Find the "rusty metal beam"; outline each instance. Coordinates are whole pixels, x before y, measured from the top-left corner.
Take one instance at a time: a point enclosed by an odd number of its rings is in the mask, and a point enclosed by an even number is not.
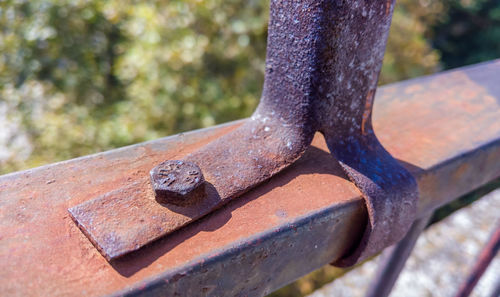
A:
[[[210,141],[235,129],[240,123],[236,122],[212,128],[191,132],[0,177],[0,295],[27,296],[42,295],[99,296],[111,294],[189,296],[210,295],[215,296],[262,295],[278,288],[311,271],[339,258],[359,240],[367,219],[362,199],[357,189],[334,163],[322,136],[316,135],[313,145],[297,163],[245,195],[212,214],[122,259],[108,263],[73,223],[67,212],[68,208],[148,176],[149,169],[166,158],[179,159]],[[467,192],[500,176],[500,60],[382,87],[377,92],[372,124],[382,144],[406,168],[417,178],[420,194],[418,213],[419,217]]]

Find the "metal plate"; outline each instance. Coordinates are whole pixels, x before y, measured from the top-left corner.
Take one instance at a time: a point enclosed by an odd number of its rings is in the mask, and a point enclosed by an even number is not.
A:
[[[207,199],[193,206],[185,207],[171,205],[167,206],[156,202],[148,181],[140,183],[134,183],[129,186],[115,190],[69,209],[71,216],[82,230],[101,253],[109,260],[115,259],[139,248],[175,230],[188,223],[201,217],[220,205],[221,201],[216,192],[210,191]]]

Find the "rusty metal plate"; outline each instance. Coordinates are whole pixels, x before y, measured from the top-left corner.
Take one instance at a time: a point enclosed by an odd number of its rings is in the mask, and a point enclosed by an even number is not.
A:
[[[134,183],[129,186],[115,190],[69,209],[70,214],[80,228],[107,260],[112,260],[136,250],[160,237],[172,232],[191,221],[199,218],[218,206],[221,202],[216,192],[211,191],[206,199],[194,206],[188,207],[161,204],[156,201],[150,185],[147,181],[140,183]]]

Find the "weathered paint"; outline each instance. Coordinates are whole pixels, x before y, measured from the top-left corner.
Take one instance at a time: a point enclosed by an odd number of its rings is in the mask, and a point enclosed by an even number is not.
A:
[[[313,270],[341,257],[360,237],[366,220],[366,211],[358,190],[347,179],[340,167],[335,165],[322,137],[318,134],[305,154],[298,162],[263,184],[212,214],[120,260],[110,263],[104,259],[73,222],[67,212],[68,208],[148,176],[149,170],[165,158],[181,159],[189,153],[236,128],[241,122],[188,133],[0,177],[0,294],[8,296],[99,296],[113,294],[145,295],[149,294],[203,296],[259,296],[276,289]],[[477,187],[500,176],[500,61],[484,64],[395,84],[378,89],[374,107],[373,127],[384,147],[417,178],[420,194],[418,209],[419,217]]]

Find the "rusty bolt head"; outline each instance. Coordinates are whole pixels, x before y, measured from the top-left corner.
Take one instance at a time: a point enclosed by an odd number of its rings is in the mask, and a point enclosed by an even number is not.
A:
[[[205,181],[200,168],[195,164],[190,162],[175,160],[169,160],[159,164],[150,171],[150,177],[155,192],[156,200],[161,203],[173,204],[175,205],[184,206],[193,204],[201,200],[205,195]]]

